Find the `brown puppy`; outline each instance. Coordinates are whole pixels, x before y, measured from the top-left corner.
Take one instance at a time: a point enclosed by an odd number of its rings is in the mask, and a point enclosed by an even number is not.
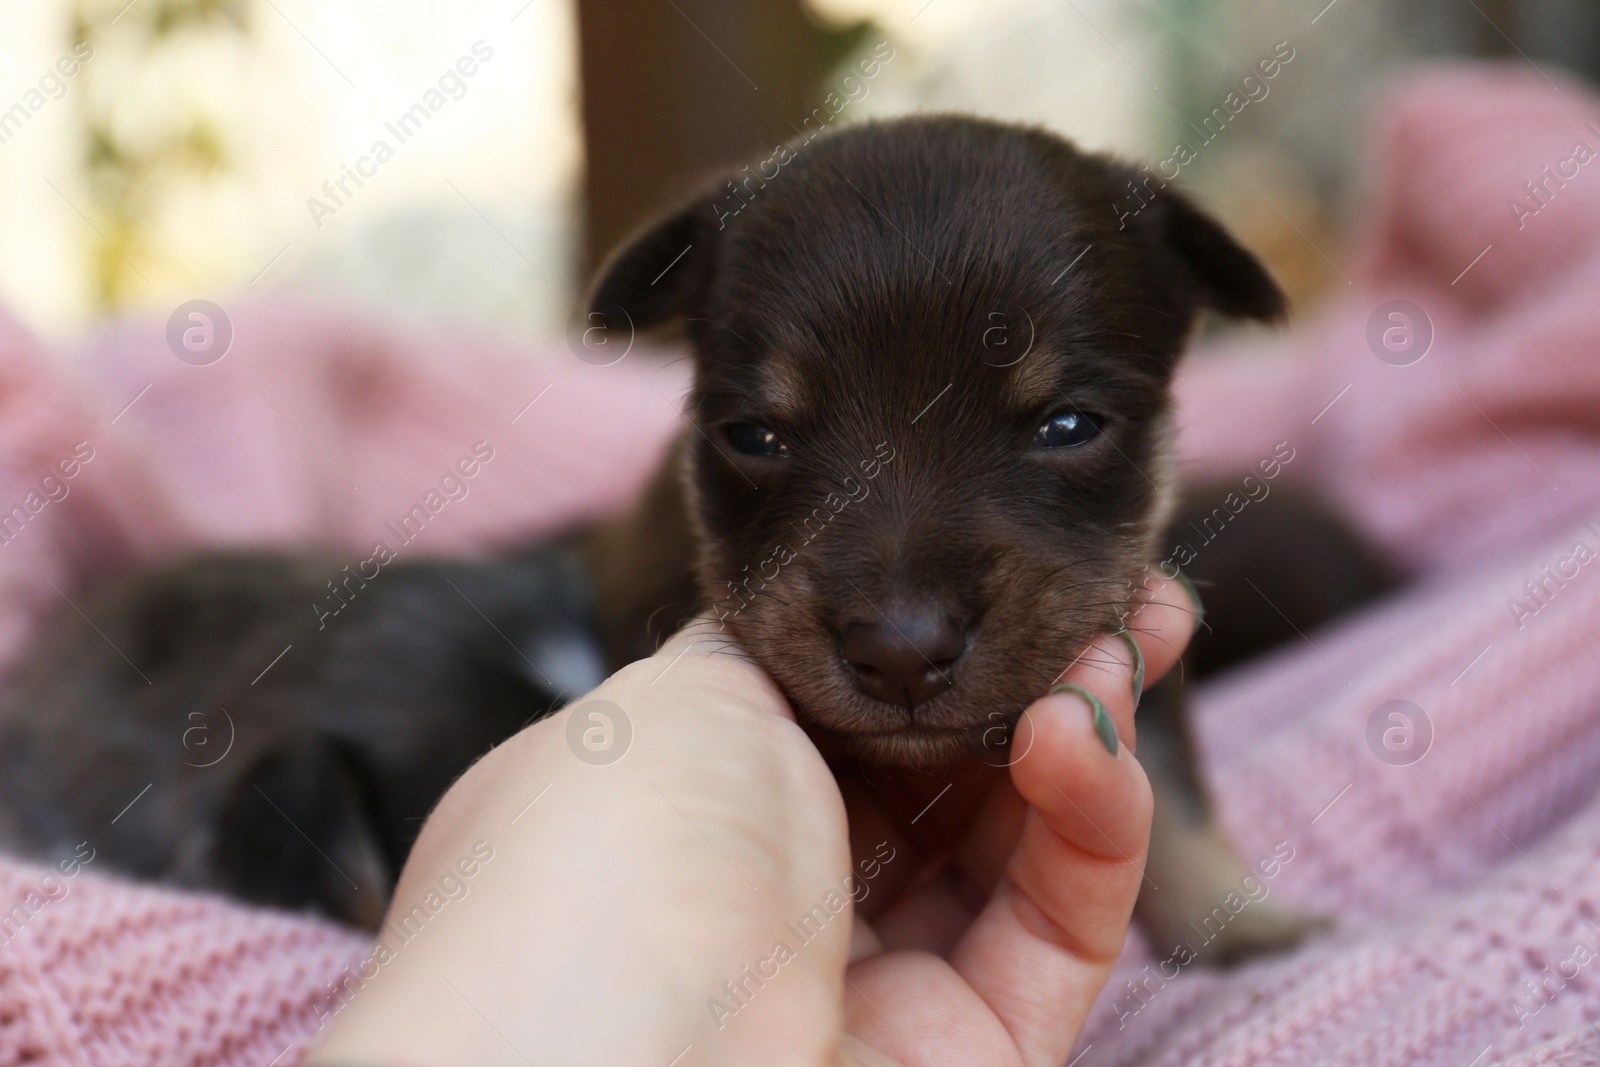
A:
[[[933,769],[994,754],[1021,712],[1096,635],[1120,629],[1175,504],[1168,383],[1202,310],[1271,322],[1284,314],[1283,295],[1255,258],[1175,190],[1106,157],[1090,155],[1043,131],[964,118],[929,117],[866,125],[779,150],[777,170],[749,171],[703,192],[635,236],[602,270],[590,297],[590,343],[682,318],[696,359],[685,415],[692,427],[638,509],[593,540],[600,626],[618,662],[649,652],[659,637],[705,606],[780,684],[823,748],[863,761]],[[1171,742],[1154,741],[1160,826],[1152,864],[1173,884],[1161,905],[1140,908],[1159,939],[1177,939],[1249,870],[1225,848],[1184,759],[1179,716],[1164,714]],[[1300,937],[1304,924],[1272,903],[1236,921],[1215,958],[1283,945]]]
[[[1255,259],[1174,191],[1164,190],[1137,216],[1118,219],[1135,172],[1042,132],[965,119],[932,118],[858,127],[802,145],[772,180],[746,179],[751,199],[735,214],[704,194],[638,236],[603,269],[590,301],[595,313],[641,328],[684,317],[697,359],[683,451],[686,531],[695,545],[699,593],[813,725],[865,758],[934,765],[982,754],[999,706],[1013,719],[1096,634],[1117,628],[1174,502],[1167,382],[1201,309],[1268,320],[1283,314],[1282,295]]]

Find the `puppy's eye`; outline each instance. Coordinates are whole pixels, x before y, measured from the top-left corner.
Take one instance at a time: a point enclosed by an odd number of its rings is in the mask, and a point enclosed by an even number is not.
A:
[[[1078,412],[1063,412],[1052,417],[1039,427],[1035,439],[1035,448],[1070,448],[1085,444],[1100,434],[1101,428],[1100,420],[1095,416]]]
[[[726,434],[733,448],[743,454],[756,457],[775,457],[788,455],[788,448],[770,428],[756,423],[746,422],[730,423],[726,428]]]

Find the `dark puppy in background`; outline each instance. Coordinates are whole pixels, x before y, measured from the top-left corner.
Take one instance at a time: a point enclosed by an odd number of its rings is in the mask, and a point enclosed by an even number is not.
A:
[[[114,865],[125,870],[372,923],[420,819],[451,779],[485,748],[587,684],[554,684],[531,673],[541,641],[564,650],[549,662],[578,663],[592,622],[612,668],[651,652],[661,635],[706,610],[778,681],[819,744],[839,765],[890,765],[932,775],[969,760],[1003,765],[1016,718],[1094,637],[1121,628],[1178,505],[1168,389],[1172,370],[1204,309],[1261,321],[1282,316],[1283,296],[1255,259],[1181,195],[1140,183],[1142,210],[1125,210],[1136,171],[1036,130],[960,118],[919,118],[849,129],[785,148],[778,173],[721,182],[635,237],[603,269],[591,296],[592,321],[625,330],[684,320],[696,363],[685,435],[635,510],[589,536],[583,577],[562,557],[462,566],[453,592],[443,563],[382,579],[393,591],[316,634],[305,617],[326,576],[304,560],[230,560],[139,578],[86,610],[113,639],[143,649],[147,687],[85,626],[70,627],[26,672],[3,717],[5,844],[38,852],[108,835],[114,810],[153,780],[151,793],[120,817]],[[1196,559],[1197,577],[1213,572],[1222,607],[1194,648],[1219,666],[1285,636],[1253,621],[1270,609],[1232,598],[1239,566],[1305,630],[1383,586],[1382,570],[1328,516],[1280,491]],[[1212,824],[1185,737],[1177,679],[1152,690],[1140,712],[1140,754],[1157,788],[1157,819],[1140,919],[1160,942],[1180,941],[1248,872]],[[1309,925],[1271,900],[1237,914],[1207,950],[1216,961],[1291,944]],[[189,714],[226,706],[248,750],[208,770],[177,744]],[[301,631],[309,655],[249,679]],[[1340,580],[1306,583],[1298,549]]]
[[[493,745],[601,680],[601,663],[590,632],[587,582],[570,547],[552,544],[499,562],[394,562],[358,590],[343,586],[350,601],[334,616],[323,606],[350,571],[331,557],[235,554],[202,557],[124,579],[80,602],[84,615],[69,611],[18,669],[0,714],[0,849],[55,860],[85,840],[96,849],[98,868],[296,909],[309,908],[347,922],[376,929],[408,850],[430,809],[456,776]]]

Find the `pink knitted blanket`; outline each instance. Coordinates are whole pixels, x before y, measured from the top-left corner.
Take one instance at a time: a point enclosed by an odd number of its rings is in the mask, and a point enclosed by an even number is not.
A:
[[[1600,514],[1600,100],[1519,69],[1442,68],[1409,78],[1390,95],[1377,127],[1372,213],[1356,253],[1326,248],[1350,284],[1295,334],[1194,359],[1180,379],[1183,453],[1196,473],[1241,479],[1286,442],[1294,451],[1281,476],[1332,492],[1415,576],[1401,595],[1208,688],[1199,707],[1200,747],[1227,826],[1265,876],[1216,913],[1213,924],[1269,892],[1340,917],[1340,930],[1288,957],[1217,974],[1136,933],[1075,1054],[1079,1064],[1571,1064],[1600,1062],[1600,882]],[[67,364],[5,319],[0,329],[0,667],[39,622],[105,573],[195,545],[323,543],[354,552],[369,548],[387,520],[412,508],[477,440],[491,443],[495,459],[428,524],[414,551],[470,551],[555,529],[614,507],[635,489],[678,421],[681,370],[637,352],[613,368],[585,367],[560,345],[532,351],[372,324],[305,306],[237,307],[232,350],[203,368],[173,358],[159,322],[120,326]],[[0,1066],[45,1058],[72,1064],[289,1066],[353,985],[362,940],[325,924],[102,877],[90,861],[51,871],[0,860],[0,994]]]

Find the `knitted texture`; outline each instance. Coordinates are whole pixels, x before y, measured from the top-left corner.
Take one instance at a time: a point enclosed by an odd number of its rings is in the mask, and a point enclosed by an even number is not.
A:
[[[1356,251],[1331,250],[1352,284],[1298,334],[1196,356],[1179,379],[1180,450],[1194,475],[1241,478],[1285,441],[1295,450],[1282,475],[1328,492],[1414,576],[1398,595],[1205,688],[1195,713],[1202,763],[1225,826],[1252,864],[1276,857],[1269,893],[1339,919],[1338,929],[1291,954],[1226,972],[1166,965],[1173,953],[1135,933],[1073,1056],[1079,1064],[1567,1065],[1599,1063],[1600,886],[1600,670],[1592,656],[1600,626],[1600,162],[1583,162],[1558,185],[1544,178],[1581,141],[1600,152],[1600,104],[1583,89],[1512,68],[1435,68],[1398,84],[1379,113],[1370,217]],[[65,366],[0,318],[0,511],[20,501],[82,440],[96,451],[68,483],[72,489],[0,535],[0,665],[15,655],[42,615],[105,574],[194,545],[317,544],[362,552],[478,439],[497,450],[470,490],[431,519],[415,551],[472,551],[563,527],[616,506],[636,490],[679,423],[682,370],[637,352],[614,367],[586,367],[561,347],[534,352],[359,321],[324,309],[265,304],[234,311],[235,346],[221,362],[198,368],[172,358],[158,322],[118,327]],[[361,940],[324,924],[183,893],[0,861],[0,932],[0,1066],[43,1059],[79,1064],[293,1064],[315,1034],[341,970],[361,958]],[[1432,344],[1419,362],[1377,358],[1368,337],[1375,311],[1398,298],[1413,302],[1431,323]]]
[[[365,946],[362,937],[328,924],[246,908],[212,898],[127,884],[93,875],[91,866],[66,878],[62,871],[9,862],[0,865],[0,899],[13,907],[0,921],[0,1064],[46,1063],[96,1067],[131,1064],[268,1066],[296,1063],[303,1044],[331,1015],[334,1001],[326,997],[326,985]]]

